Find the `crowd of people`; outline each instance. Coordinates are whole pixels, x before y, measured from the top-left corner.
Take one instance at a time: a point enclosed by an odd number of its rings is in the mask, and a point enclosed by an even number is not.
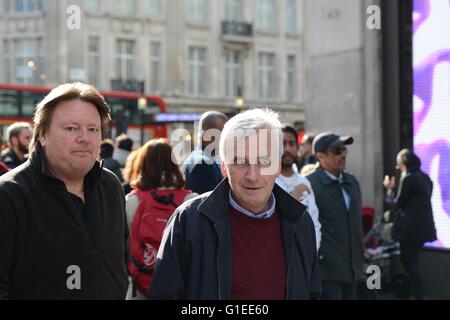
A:
[[[173,147],[168,139],[155,138],[138,148],[133,148],[133,140],[123,134],[110,141],[106,135],[111,118],[105,100],[95,88],[85,83],[62,84],[52,90],[36,107],[33,127],[27,123],[15,123],[8,128],[6,136],[8,147],[1,154],[0,201],[0,298],[5,299],[291,299],[357,299],[357,283],[362,278],[364,253],[362,223],[362,196],[357,178],[345,170],[347,149],[354,141],[352,137],[326,132],[304,135],[300,142],[295,128],[281,124],[276,113],[268,109],[249,109],[230,118],[217,111],[205,112],[200,119],[197,148],[179,165],[172,160]],[[400,187],[396,188],[394,179],[386,178],[384,185],[402,213],[393,236],[401,243],[402,260],[412,281],[415,299],[426,298],[418,263],[418,253],[424,242],[436,239],[430,201],[432,184],[428,176],[420,170],[420,160],[408,149],[396,158],[401,174]]]

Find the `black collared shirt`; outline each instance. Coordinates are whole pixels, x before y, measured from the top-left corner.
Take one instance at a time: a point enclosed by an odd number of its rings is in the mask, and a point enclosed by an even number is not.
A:
[[[85,208],[86,208],[85,204],[81,198],[69,192],[69,194],[72,200],[76,210],[79,214],[79,215],[83,217],[83,219],[87,224],[86,217],[86,212]]]

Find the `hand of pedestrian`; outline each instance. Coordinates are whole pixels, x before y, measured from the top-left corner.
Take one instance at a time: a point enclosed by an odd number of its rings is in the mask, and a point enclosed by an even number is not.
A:
[[[296,199],[300,199],[303,195],[304,192],[310,193],[310,192],[309,188],[305,185],[304,184],[300,184],[295,186],[293,192],[292,190],[291,195]]]
[[[396,183],[395,178],[395,177],[396,176],[390,177],[387,175],[386,175],[383,182],[384,187],[388,189],[392,189],[394,188]]]

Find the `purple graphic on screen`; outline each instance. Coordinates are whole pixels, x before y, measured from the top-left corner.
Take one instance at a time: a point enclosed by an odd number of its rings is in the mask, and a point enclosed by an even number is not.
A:
[[[432,199],[434,218],[439,240],[430,245],[441,247],[450,248],[450,0],[414,0],[413,15],[413,59],[414,81],[414,110],[413,114],[414,136],[414,149],[422,161],[422,168],[433,180],[434,186]]]

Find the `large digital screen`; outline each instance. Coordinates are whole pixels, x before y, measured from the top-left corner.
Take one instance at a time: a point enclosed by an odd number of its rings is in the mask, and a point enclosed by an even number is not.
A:
[[[430,176],[434,184],[432,199],[434,218],[437,231],[438,241],[434,242],[430,246],[450,249],[450,0],[414,0],[413,7],[413,68],[414,76],[413,121],[414,143],[414,150],[422,160],[422,170]]]

